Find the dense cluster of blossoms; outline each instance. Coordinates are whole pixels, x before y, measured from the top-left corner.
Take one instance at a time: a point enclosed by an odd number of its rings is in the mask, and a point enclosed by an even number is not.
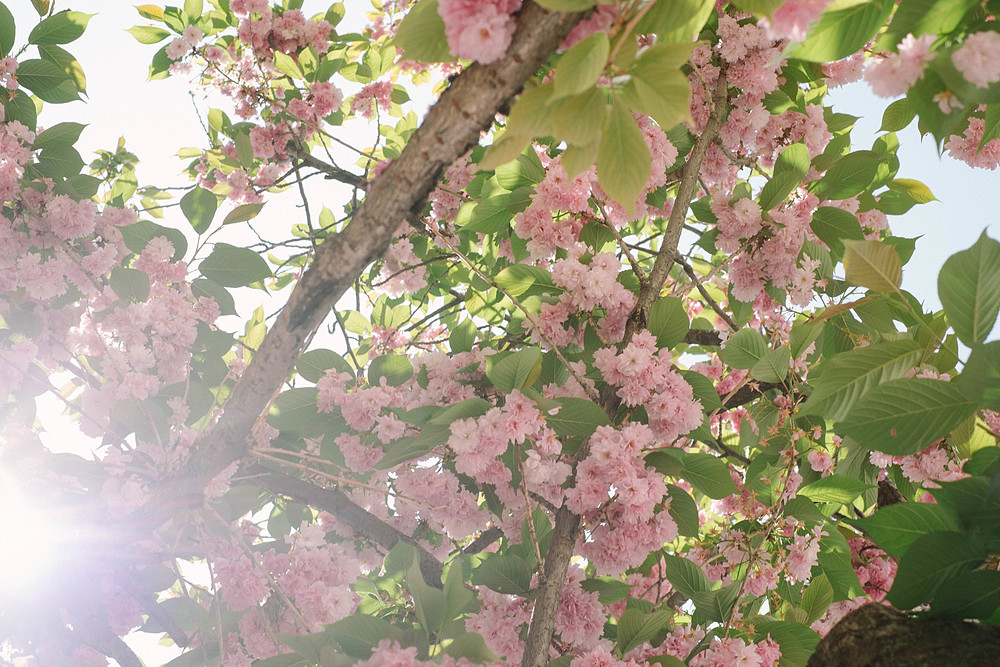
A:
[[[522,0],[441,0],[438,5],[438,11],[445,24],[445,31],[449,48],[454,55],[461,59],[471,60],[484,64],[490,63],[502,57],[506,52],[516,28],[516,22],[512,14],[520,9]]]
[[[1000,80],[1000,34],[992,31],[984,31],[969,35],[958,49],[952,54],[952,61],[956,69],[970,82],[979,87],[984,88]]]
[[[916,38],[911,34],[904,38],[897,48],[897,53],[887,55],[880,59],[870,62],[865,72],[865,78],[871,86],[873,92],[882,97],[894,97],[904,94],[922,75],[926,64],[935,57],[930,50],[935,40],[935,35],[922,35]]]

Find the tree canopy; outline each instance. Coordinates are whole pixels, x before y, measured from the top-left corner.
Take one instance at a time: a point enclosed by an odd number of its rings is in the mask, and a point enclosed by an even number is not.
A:
[[[1000,618],[1000,340],[990,340],[1000,309],[1000,242],[986,235],[945,262],[938,278],[939,312],[900,286],[917,240],[893,235],[889,220],[935,198],[926,184],[901,176],[897,133],[913,123],[951,157],[988,170],[1000,166],[1000,35],[997,3],[947,0],[618,0],[376,0],[314,8],[298,0],[184,0],[183,6],[138,5],[135,57],[150,58],[149,78],[185,77],[209,98],[204,146],[180,148],[185,186],[140,183],[124,139],[87,163],[77,150],[82,123],[45,124],[45,106],[81,99],[87,81],[71,45],[86,36],[91,15],[32,0],[39,20],[21,26],[0,2],[0,494],[9,527],[1,547],[0,663],[143,665],[130,639],[147,632],[183,650],[169,665],[659,665],[788,667],[839,663],[823,648],[889,621],[914,653],[934,627],[994,643]],[[851,144],[855,119],[826,103],[828,90],[863,77],[886,102],[879,136],[870,147]],[[90,456],[50,452],[37,406],[56,402],[71,419]],[[15,556],[39,559],[44,576],[19,578]],[[290,222],[272,211],[289,199],[299,208]],[[253,306],[264,295],[283,304],[273,315]]]

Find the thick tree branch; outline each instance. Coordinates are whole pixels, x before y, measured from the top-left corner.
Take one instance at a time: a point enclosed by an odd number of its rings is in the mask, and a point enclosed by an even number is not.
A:
[[[808,667],[838,667],[848,665],[852,667],[936,667],[942,665],[984,665],[995,664],[1000,653],[1000,626],[945,619],[913,618],[880,604],[872,603],[855,610],[842,619],[817,646],[808,663]]]
[[[460,74],[431,110],[402,153],[367,189],[367,197],[349,225],[340,233],[327,239],[318,249],[312,265],[306,271],[226,403],[224,413],[213,429],[199,440],[185,469],[164,485],[150,507],[159,519],[167,520],[176,504],[201,505],[204,486],[219,472],[248,453],[250,433],[289,374],[309,337],[361,272],[386,250],[396,229],[410,213],[418,213],[444,170],[479,141],[480,133],[490,127],[497,110],[510,102],[544,61],[582,17],[582,13],[549,12],[529,0],[520,13],[517,31],[505,58],[486,66],[474,65]],[[159,511],[161,499],[167,512]]]
[[[645,327],[650,306],[658,297],[677,253],[677,247],[690,204],[698,186],[698,175],[704,158],[717,133],[727,106],[728,84],[724,74],[719,81],[715,97],[715,106],[704,131],[697,141],[686,163],[661,247],[647,280],[642,284],[637,303],[627,322],[624,340],[626,344],[635,333]],[[554,620],[569,563],[572,556],[580,525],[580,517],[564,507],[558,511],[543,574],[540,579],[522,660],[522,667],[544,667],[548,661],[548,650],[554,631]],[[610,418],[614,417],[620,402],[613,388],[602,395],[601,404]],[[582,443],[575,457],[577,463],[589,455],[589,439]]]
[[[441,563],[412,537],[400,531],[357,505],[345,494],[337,489],[319,487],[303,480],[257,465],[249,468],[248,473],[258,476],[254,481],[270,491],[287,496],[298,502],[326,511],[335,516],[337,520],[349,526],[358,534],[387,550],[391,549],[400,542],[408,543],[417,550],[421,572],[428,585],[440,588],[443,568]]]

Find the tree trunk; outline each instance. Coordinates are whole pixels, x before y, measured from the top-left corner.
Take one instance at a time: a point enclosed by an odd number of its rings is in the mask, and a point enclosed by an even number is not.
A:
[[[853,611],[840,621],[818,645],[806,667],[928,667],[997,665],[1000,661],[1000,627],[963,621],[911,617],[880,604],[872,603]]]

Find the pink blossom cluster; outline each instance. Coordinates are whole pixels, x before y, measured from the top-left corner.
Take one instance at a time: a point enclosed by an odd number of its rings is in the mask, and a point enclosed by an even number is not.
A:
[[[616,341],[622,339],[626,319],[635,302],[635,295],[617,280],[622,267],[620,262],[612,253],[598,253],[589,258],[589,262],[584,264],[586,247],[578,243],[570,247],[567,258],[557,260],[550,266],[554,283],[564,289],[556,303],[544,303],[539,314],[540,331],[533,333],[533,339],[559,346],[564,346],[577,339],[579,332],[575,335],[565,326],[571,315],[578,312],[589,313],[599,309],[603,311],[604,316],[600,324],[600,331],[606,340]]]
[[[429,198],[431,205],[431,224],[452,220],[464,202],[460,193],[468,186],[475,174],[476,170],[475,165],[469,161],[466,156],[458,160],[445,171],[444,178],[444,186],[440,183],[432,192]]]
[[[1000,139],[992,139],[988,141],[980,148],[985,130],[985,121],[981,118],[974,116],[969,119],[968,126],[961,136],[952,134],[946,142],[945,147],[949,155],[954,158],[962,161],[973,167],[994,170],[1000,165]]]
[[[376,110],[385,113],[391,109],[391,95],[393,88],[393,84],[387,80],[382,82],[374,82],[366,85],[352,97],[350,105],[351,114],[370,120],[375,116]]]
[[[179,60],[196,49],[198,45],[204,37],[204,32],[199,28],[195,26],[186,26],[180,37],[176,38],[167,46],[165,51],[167,56],[173,60]]]
[[[780,646],[769,636],[762,641],[756,643],[748,642],[744,639],[739,637],[713,638],[706,649],[693,658],[690,663],[694,667],[730,667],[734,665],[739,665],[749,667],[772,667],[777,664],[781,656]]]
[[[375,647],[370,657],[366,660],[356,663],[357,667],[472,667],[477,664],[463,657],[457,659],[445,654],[432,660],[422,660],[417,657],[418,650],[415,646],[403,647],[396,641],[388,639],[383,639]]]
[[[770,19],[762,19],[761,24],[766,27],[769,36],[774,40],[785,39],[795,42],[803,41],[806,37],[810,25],[819,19],[821,13],[833,0],[787,0],[781,6],[776,9]]]
[[[596,33],[608,30],[619,16],[618,4],[612,3],[601,3],[596,6],[590,15],[575,26],[559,46],[559,51],[564,51],[570,48],[580,41]]]
[[[656,338],[649,331],[641,331],[619,352],[614,348],[602,348],[595,353],[594,364],[609,384],[619,387],[617,393],[627,406],[643,406],[647,414],[652,438],[662,442],[669,442],[688,432],[702,423],[701,403],[694,399],[691,387],[674,369],[669,352],[657,349]]]
[[[478,590],[482,605],[478,612],[470,615],[465,622],[466,631],[480,633],[490,651],[510,663],[520,662],[525,644],[522,638],[523,628],[531,620],[531,602],[518,596],[501,594],[482,586]],[[600,640],[606,618],[597,592],[586,592],[580,584],[587,576],[579,566],[572,565],[568,568],[554,621],[555,631],[560,640],[569,646],[573,653],[580,654],[593,649]]]
[[[917,39],[910,33],[899,43],[896,54],[889,54],[869,63],[864,75],[876,95],[883,97],[893,97],[904,94],[923,74],[925,66],[934,56],[930,50],[936,39],[935,35],[924,34]]]
[[[309,20],[300,9],[288,10],[276,15],[269,4],[260,0],[236,0],[230,3],[230,11],[241,17],[238,28],[238,36],[243,43],[250,46],[259,53],[267,53],[273,49],[288,54],[294,54],[310,45],[318,53],[324,53],[328,50],[332,26],[325,20]]]
[[[807,236],[811,236],[810,224],[813,212],[818,206],[818,199],[813,194],[803,194],[791,203],[783,203],[768,213],[772,223],[769,236],[759,247],[739,253],[730,261],[730,275],[733,296],[741,301],[753,302],[762,294],[765,286],[769,281],[775,287],[786,289],[795,305],[806,305],[812,297],[812,289],[816,280],[815,271],[820,264],[807,256],[800,256],[803,243]],[[731,247],[731,234],[727,234],[726,243]]]
[[[18,68],[18,61],[12,56],[6,56],[0,60],[0,84],[6,89],[10,91],[14,91],[18,89],[19,85],[16,77],[16,73]],[[2,113],[0,113],[0,122],[4,119]]]
[[[24,173],[25,166],[30,163],[32,155],[30,146],[34,142],[35,134],[19,121],[10,121],[0,125],[0,199],[4,202],[11,201],[18,196],[20,188],[20,180]],[[4,233],[4,227],[0,226],[0,234]],[[0,244],[0,249],[8,244]],[[4,262],[1,266],[6,266],[9,262]]]
[[[956,69],[970,82],[978,87],[985,88],[996,82],[1000,81],[1000,33],[992,31],[985,31],[970,34],[952,56],[952,61]]]
[[[412,242],[407,238],[402,238],[392,243],[387,250],[379,277],[382,282],[380,289],[393,299],[405,294],[413,294],[426,287],[426,266],[420,266],[420,259],[414,254]]]
[[[645,449],[654,443],[653,430],[643,424],[631,423],[618,430],[611,427],[599,427],[591,437],[589,455],[578,465],[574,486],[566,492],[566,506],[589,522],[589,534],[578,546],[579,552],[590,560],[600,574],[618,574],[641,563],[649,552],[674,539],[677,527],[667,512],[657,511],[664,502],[666,488],[662,475],[646,465],[643,457]]]
[[[483,64],[488,64],[502,57],[506,52],[516,28],[516,21],[512,14],[520,9],[522,0],[439,0],[438,11],[445,24],[445,32],[450,52],[462,60],[471,60]]]
[[[558,248],[569,248],[577,241],[585,221],[578,214],[589,212],[589,201],[597,171],[593,168],[576,176],[572,180],[568,178],[560,159],[556,158],[549,165],[544,178],[537,186],[530,207],[515,216],[515,231],[519,237],[528,241],[527,247],[532,257],[541,260],[551,257]],[[558,210],[564,213],[554,215]]]

